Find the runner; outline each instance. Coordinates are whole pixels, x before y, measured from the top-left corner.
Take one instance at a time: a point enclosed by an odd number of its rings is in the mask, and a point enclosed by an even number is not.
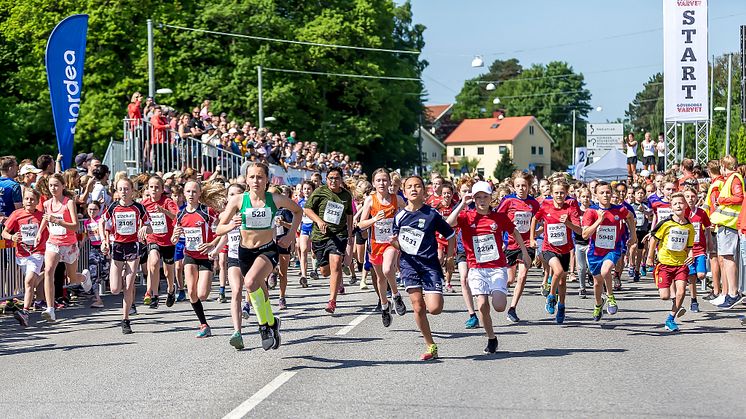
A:
[[[101,239],[99,225],[103,222],[102,217],[101,204],[97,201],[91,201],[87,206],[87,212],[88,218],[84,222],[84,233],[87,237],[90,245],[89,258],[89,270],[92,283],[92,289],[94,297],[94,301],[90,307],[93,308],[104,308],[103,300],[100,297],[100,285],[105,284],[109,281],[110,265],[110,259],[101,252]]]
[[[214,192],[212,186],[206,184],[205,191],[199,182],[191,180],[186,182],[184,189],[186,200],[186,207],[177,213],[176,224],[171,239],[172,244],[176,244],[181,236],[185,237],[184,258],[184,272],[189,301],[200,323],[197,338],[211,337],[211,330],[207,322],[202,302],[208,298],[213,278],[213,261],[209,259],[208,253],[215,248],[221,238],[215,236],[215,226],[217,219],[217,214],[213,208],[218,207],[210,198]]]
[[[583,229],[582,234],[584,238],[589,239],[588,258],[588,265],[594,280],[594,290],[595,304],[593,315],[594,321],[599,321],[602,317],[602,311],[605,301],[601,298],[604,285],[607,291],[608,304],[607,311],[610,315],[617,314],[618,306],[612,289],[612,270],[621,256],[622,244],[622,230],[620,221],[625,220],[630,232],[634,231],[634,217],[626,208],[620,205],[611,205],[612,190],[609,183],[602,181],[596,184],[595,191],[598,204],[594,204],[585,212],[582,222]],[[632,233],[627,246],[632,247],[637,241],[636,234]]]
[[[176,281],[179,291],[176,297],[176,302],[182,302],[186,300],[186,296],[184,272],[184,256],[185,238],[180,236],[178,241],[175,245],[174,260],[174,266]],[[183,191],[183,187],[180,185],[173,185],[171,188],[171,198],[177,205],[179,211],[183,210],[186,206],[186,200]]]
[[[637,246],[632,248],[631,253],[632,276],[635,283],[647,274],[647,267],[644,260],[646,256],[645,248],[646,244],[649,240],[648,236],[651,228],[651,221],[653,218],[653,210],[648,206],[644,188],[638,187],[634,192],[634,202],[632,206],[634,210],[635,218],[636,236],[638,240]]]
[[[332,315],[336,311],[337,295],[343,289],[342,282],[342,268],[343,260],[347,252],[347,246],[352,244],[352,214],[352,197],[349,191],[342,188],[342,180],[343,174],[341,168],[331,168],[327,173],[327,181],[328,185],[324,185],[315,190],[305,203],[304,210],[305,215],[312,219],[314,223],[312,234],[312,248],[317,261],[317,265],[323,276],[330,276],[330,287],[329,300],[325,310]]]
[[[697,299],[697,281],[705,281],[707,272],[707,255],[711,246],[709,239],[711,236],[711,225],[709,217],[705,211],[697,206],[699,199],[697,191],[692,187],[686,187],[683,193],[685,199],[688,206],[685,213],[686,218],[691,222],[694,232],[694,239],[692,251],[692,255],[693,259],[689,265],[689,275],[691,302],[690,307],[691,312],[699,312],[699,305]]]
[[[438,243],[438,257],[441,264],[444,268],[445,274],[445,290],[450,293],[456,292],[453,288],[451,282],[455,266],[455,253],[449,255],[445,252],[448,242],[441,234],[436,235]],[[445,181],[441,187],[441,198],[438,203],[433,207],[443,218],[447,218],[450,214],[455,206],[453,202],[454,192],[454,186],[449,182]],[[455,246],[451,246],[452,252],[455,252]]]
[[[406,307],[398,290],[395,276],[398,253],[397,249],[391,246],[392,230],[395,216],[399,210],[405,206],[403,199],[394,194],[389,194],[390,175],[386,169],[380,168],[373,173],[373,184],[376,192],[366,198],[361,211],[361,220],[358,225],[362,231],[370,228],[371,248],[370,260],[376,274],[377,290],[381,306],[382,320],[384,327],[389,327],[392,320],[389,308],[389,302],[387,296],[387,287],[390,287],[396,312],[400,316],[406,315]]]
[[[531,223],[540,206],[538,202],[529,193],[529,189],[534,180],[533,174],[516,170],[513,174],[511,180],[514,189],[514,193],[507,195],[497,208],[497,212],[505,213],[515,226],[517,231],[521,234],[521,241],[525,244],[530,242],[530,233]],[[508,265],[507,271],[508,279],[508,286],[515,283],[513,294],[507,314],[508,320],[515,323],[520,321],[516,309],[524,290],[530,265],[523,264],[522,251],[513,235],[508,234],[506,257]],[[530,261],[534,259],[536,249],[529,246],[527,250]]]
[[[135,277],[138,267],[142,244],[146,239],[146,234],[152,234],[149,215],[143,205],[133,200],[134,185],[129,178],[124,177],[116,183],[119,200],[113,202],[104,212],[103,221],[99,223],[99,234],[102,239],[101,250],[104,255],[110,255],[112,261],[110,269],[110,289],[113,296],[123,292],[122,323],[121,321],[122,334],[132,334],[129,316],[131,307],[135,299]],[[105,227],[111,225],[112,233]]]
[[[79,251],[76,233],[78,229],[78,216],[72,196],[64,187],[64,180],[61,174],[55,173],[47,176],[48,188],[51,196],[43,204],[44,213],[43,220],[39,228],[41,234],[48,228],[49,238],[46,244],[44,260],[44,292],[48,307],[42,313],[42,317],[49,322],[56,322],[55,305],[55,271],[59,263],[63,263],[68,280],[72,283],[81,283],[85,292],[89,292],[92,286],[88,272],[85,268],[81,274],[77,273]]]
[[[267,193],[269,178],[269,167],[262,163],[250,163],[247,168],[246,180],[249,191],[231,197],[221,215],[217,233],[223,236],[239,226],[241,237],[237,253],[245,287],[249,293],[249,298],[256,314],[263,350],[276,349],[281,345],[280,326],[280,318],[274,316],[268,294],[266,279],[278,264],[278,248],[290,248],[294,239],[293,234],[287,234],[276,243],[274,239],[275,230],[273,224],[278,207],[288,208],[293,214],[292,222],[289,231],[296,231],[300,224],[302,213],[298,205],[285,195]],[[239,331],[235,330],[230,343],[236,347],[243,346]]]
[[[563,180],[555,180],[551,185],[552,199],[545,199],[531,222],[529,232],[532,246],[535,246],[535,233],[538,223],[544,224],[545,237],[542,248],[542,256],[552,270],[552,279],[549,293],[547,297],[545,309],[551,315],[555,314],[556,305],[556,322],[561,325],[565,319],[566,278],[570,263],[570,255],[575,248],[570,236],[572,232],[583,233],[580,226],[579,209],[576,200],[567,200],[567,183]]]
[[[42,232],[39,228],[43,221],[43,212],[37,209],[40,197],[39,191],[29,188],[25,188],[23,193],[22,208],[14,210],[8,218],[4,220],[4,228],[2,232],[2,238],[15,243],[16,264],[21,267],[24,280],[24,291],[23,308],[14,312],[14,316],[21,326],[25,327],[29,326],[29,311],[32,307],[35,290],[42,282],[42,267],[45,255],[45,249],[48,238],[47,230]],[[4,269],[13,269],[9,266]]]
[[[587,256],[588,252],[589,240],[582,235],[574,232],[573,236],[575,243],[575,255],[577,272],[579,283],[579,295],[581,299],[585,299],[588,293],[587,288],[593,286],[593,279],[588,268],[588,260]],[[591,195],[590,191],[587,187],[583,187],[578,190],[579,215],[582,221],[582,218],[591,205]]]
[[[303,288],[308,288],[308,258],[310,247],[310,238],[313,226],[313,221],[304,214],[300,226],[300,235],[298,239],[298,255],[300,262],[300,270],[301,274],[299,282]],[[311,181],[303,181],[301,185],[301,198],[298,202],[298,205],[303,208],[307,200],[311,195],[316,187]],[[315,259],[312,259],[312,276],[315,275],[318,280],[315,267]]]
[[[503,235],[507,233],[515,236],[515,240],[521,252],[523,262],[527,265],[531,262],[520,232],[505,212],[495,211],[490,207],[492,190],[488,182],[480,181],[474,184],[470,193],[463,194],[460,202],[447,219],[449,225],[457,225],[461,229],[463,241],[469,267],[468,279],[472,294],[477,296],[477,306],[488,340],[484,353],[495,353],[498,346],[498,340],[494,332],[489,301],[496,312],[504,312],[507,305],[507,293],[508,265],[503,247]],[[463,211],[465,205],[473,200],[476,208]]]
[[[278,304],[278,310],[285,310],[287,307],[286,297],[287,281],[288,283],[287,273],[290,261],[292,245],[286,248],[278,245],[279,255],[279,263],[276,269],[278,273],[280,289]],[[283,207],[279,207],[275,215],[274,223],[276,231],[276,240],[278,243],[287,235],[293,236],[290,232],[296,230],[291,230],[293,215],[290,209]],[[290,200],[292,191],[288,186],[283,185],[279,187],[281,193]]]
[[[479,321],[475,311],[473,298],[470,287],[468,285],[468,265],[461,230],[460,228],[456,227],[456,244],[457,250],[456,257],[456,261],[459,272],[461,291],[469,316],[465,323],[465,329],[473,329],[479,327]],[[471,193],[471,189],[475,182],[471,177],[465,175],[460,178],[458,184],[458,190],[461,197]],[[475,207],[473,202],[466,207],[471,210]]]
[[[395,216],[392,232],[391,245],[401,251],[399,264],[400,272],[411,301],[416,323],[423,336],[427,349],[421,356],[420,360],[430,360],[438,357],[438,347],[434,342],[427,314],[436,315],[441,314],[443,307],[443,274],[437,259],[437,244],[435,233],[438,232],[449,239],[449,246],[453,245],[454,231],[442,217],[428,205],[424,204],[425,194],[425,183],[419,176],[411,176],[404,181],[404,191],[408,201],[406,207]]]
[[[661,300],[673,299],[671,310],[665,322],[665,328],[670,331],[676,331],[680,329],[674,319],[680,317],[687,311],[682,307],[688,278],[689,266],[694,260],[692,249],[694,242],[695,230],[691,223],[687,220],[685,212],[688,207],[683,193],[674,193],[671,197],[671,203],[672,215],[656,225],[652,231],[651,245],[647,258],[647,264],[653,267],[656,248],[659,264],[655,267],[654,276]]]
[[[172,307],[175,301],[174,270],[174,260],[175,246],[171,241],[176,217],[179,211],[175,202],[163,193],[164,185],[163,180],[157,176],[153,176],[148,180],[146,198],[141,202],[150,216],[152,233],[147,236],[147,291],[151,296],[150,308],[157,308],[159,303],[159,287],[161,266],[166,277],[167,289],[166,307]]]

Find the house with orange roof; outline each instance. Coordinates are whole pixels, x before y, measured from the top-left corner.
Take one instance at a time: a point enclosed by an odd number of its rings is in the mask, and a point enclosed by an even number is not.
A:
[[[501,111],[496,111],[491,118],[467,119],[463,120],[444,142],[446,146],[446,161],[459,173],[461,161],[464,157],[474,158],[478,159],[477,172],[488,178],[492,177],[495,169],[503,154],[509,152],[516,167],[521,170],[528,169],[532,170],[537,177],[546,177],[550,172],[552,139],[534,116],[504,117]]]

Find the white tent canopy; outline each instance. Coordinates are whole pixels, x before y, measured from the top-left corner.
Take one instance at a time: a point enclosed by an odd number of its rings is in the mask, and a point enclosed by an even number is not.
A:
[[[622,180],[626,179],[628,174],[626,165],[627,161],[626,155],[617,149],[611,149],[596,161],[590,165],[581,168],[578,172],[577,178],[583,181],[589,181],[594,179],[607,181],[618,180]]]

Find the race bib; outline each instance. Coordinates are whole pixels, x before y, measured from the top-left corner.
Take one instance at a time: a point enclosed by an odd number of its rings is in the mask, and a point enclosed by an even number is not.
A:
[[[238,249],[241,239],[240,231],[238,229],[234,229],[227,234],[228,238],[228,243],[227,241],[228,249],[228,257],[235,259],[238,259]]]
[[[94,242],[98,242],[100,241],[98,229],[98,222],[92,221],[87,225],[87,232],[89,236],[90,241]]]
[[[267,207],[261,208],[247,208],[244,212],[244,228],[259,229],[267,229],[271,227],[272,223],[272,218],[271,209]]]
[[[494,234],[489,234],[485,235],[475,236],[472,238],[475,257],[477,263],[486,263],[499,259],[499,254],[497,244]]]
[[[203,237],[202,228],[198,227],[187,227],[183,228],[185,240],[185,249],[189,251],[198,251],[198,247],[203,244]]]
[[[595,246],[602,249],[612,250],[615,248],[616,242],[617,229],[616,226],[599,226],[596,232]]]
[[[522,234],[528,233],[530,229],[530,222],[532,217],[532,213],[528,211],[518,211],[514,213],[514,217],[513,222],[517,230]]]
[[[668,237],[668,244],[667,246],[668,250],[677,252],[682,251],[686,248],[688,239],[688,229],[683,229],[678,227],[674,227],[670,229]]]
[[[164,234],[168,232],[168,228],[166,222],[166,215],[163,213],[157,212],[149,213],[151,220],[151,226],[154,234]]]
[[[115,224],[117,233],[121,235],[132,235],[136,233],[136,213],[127,211],[129,212],[119,212],[115,213]]]
[[[664,220],[669,217],[673,214],[673,210],[669,207],[662,207],[657,209],[657,222]]]
[[[424,232],[411,227],[402,227],[400,231],[399,238],[399,242],[401,250],[405,253],[412,255],[416,255],[418,252],[424,237]]]
[[[392,238],[393,218],[381,219],[383,220],[376,221],[374,225],[375,231],[374,241],[377,243],[390,243]]]
[[[694,222],[693,225],[695,233],[694,236],[694,243],[699,243],[700,239],[701,222]]]
[[[548,242],[554,246],[562,246],[567,244],[567,227],[563,224],[547,224],[547,238]]]
[[[34,223],[26,224],[20,226],[20,230],[22,238],[22,244],[29,246],[33,246],[35,241],[38,230],[39,225]]]
[[[49,231],[50,235],[55,236],[65,236],[67,233],[67,229],[64,227],[56,223],[50,222],[49,225]]]
[[[336,202],[331,201],[327,201],[327,202],[323,216],[323,221],[327,223],[338,225],[340,223],[344,210],[344,205]]]
[[[305,215],[303,215],[301,220],[302,224],[311,224],[313,222],[311,218]]]
[[[276,231],[276,236],[282,236],[285,232],[285,228],[278,222],[282,220],[282,218],[281,217],[277,217],[276,221],[275,219]]]
[[[643,211],[642,210],[635,212],[636,226],[639,227],[640,227],[644,225],[645,221],[645,215]]]

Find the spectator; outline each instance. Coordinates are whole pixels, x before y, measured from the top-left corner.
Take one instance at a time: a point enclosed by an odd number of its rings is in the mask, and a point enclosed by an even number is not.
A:
[[[93,177],[95,181],[92,192],[90,193],[88,202],[97,201],[103,203],[104,207],[108,207],[112,203],[112,198],[107,189],[110,175],[109,167],[103,164],[93,170]]]
[[[156,105],[155,100],[151,97],[147,97],[145,106],[143,110],[142,115],[144,115],[145,120],[150,120],[154,112]]]
[[[75,158],[75,163],[77,171],[82,175],[89,173],[89,164],[94,158],[93,153],[80,153]]]
[[[19,174],[19,178],[22,189],[29,188],[34,188],[37,176],[42,171],[38,169],[32,164],[26,164],[21,167]]]
[[[132,122],[132,126],[135,127],[140,125],[142,119],[141,102],[142,96],[140,92],[136,92],[131,96],[131,101],[127,108],[128,118],[133,120]]]
[[[38,157],[36,163],[37,168],[41,169],[42,176],[50,175],[55,172],[55,161],[51,155],[45,154]]]
[[[167,121],[163,114],[160,106],[156,106],[150,121],[152,127],[151,140],[149,144],[146,141],[145,150],[146,161],[149,161],[150,165],[149,167],[153,167],[155,156],[156,153],[159,158],[164,158],[168,150],[168,132],[169,126]],[[149,145],[152,145],[152,150],[149,149]]]
[[[206,133],[202,135],[201,142],[202,140],[202,157],[203,171],[210,170],[214,170],[216,163],[218,147],[220,143],[219,133],[217,131],[215,125],[208,125],[206,128]]]
[[[16,210],[22,207],[22,201],[21,186],[15,179],[18,173],[18,164],[15,156],[5,156],[0,158],[0,216],[3,220]]]
[[[211,104],[210,100],[204,100],[201,107],[201,108],[199,112],[199,117],[203,120],[207,120],[209,117],[209,109]]]

